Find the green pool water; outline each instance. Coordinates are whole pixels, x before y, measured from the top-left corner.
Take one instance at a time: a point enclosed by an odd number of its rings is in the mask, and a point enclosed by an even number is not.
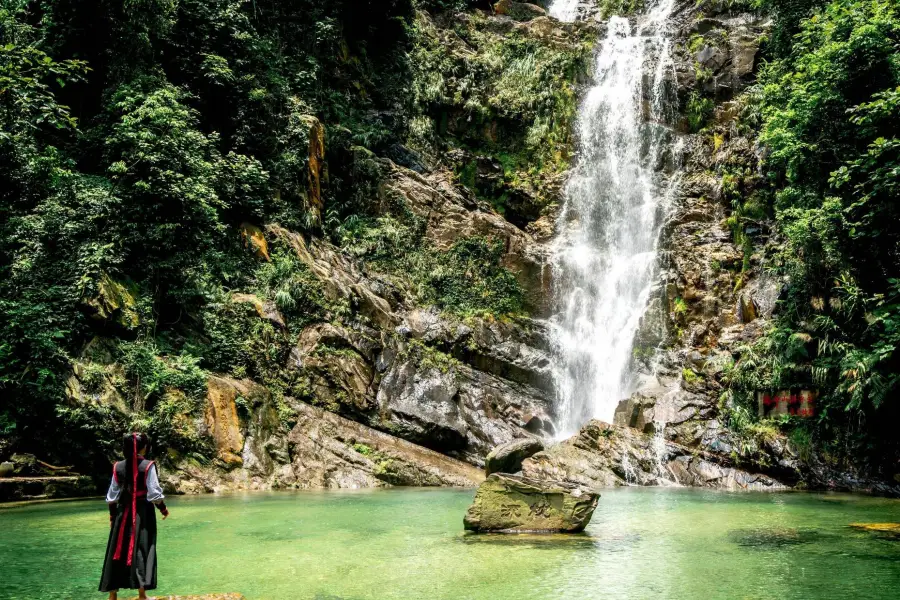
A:
[[[474,493],[468,490],[398,489],[354,492],[266,493],[212,497],[181,497],[170,499],[171,517],[159,526],[159,593],[174,594],[239,591],[250,600],[322,599],[628,599],[657,598],[693,600],[722,599],[900,598],[900,541],[850,529],[849,523],[900,521],[900,501],[847,495],[781,494],[732,494],[683,489],[628,488],[605,491],[587,533],[577,536],[473,536],[462,532],[462,516]],[[64,599],[102,597],[96,590],[109,521],[103,501],[81,501],[0,509],[0,599]]]

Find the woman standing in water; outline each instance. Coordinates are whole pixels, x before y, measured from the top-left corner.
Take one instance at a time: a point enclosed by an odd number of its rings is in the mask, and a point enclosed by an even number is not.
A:
[[[154,504],[165,520],[169,514],[165,504],[155,463],[145,458],[150,442],[149,437],[142,433],[127,433],[123,439],[123,452],[125,459],[114,464],[112,478],[106,499],[109,507],[111,528],[99,590],[110,594],[110,600],[117,600],[118,589],[138,589],[140,600],[146,599],[146,590],[155,590],[157,583],[156,542],[157,531]]]

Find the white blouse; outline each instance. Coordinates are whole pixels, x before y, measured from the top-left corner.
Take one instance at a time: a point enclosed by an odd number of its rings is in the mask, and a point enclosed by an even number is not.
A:
[[[154,503],[158,503],[164,501],[164,495],[159,482],[155,463],[148,470],[146,479],[147,491],[147,500]],[[113,477],[106,496],[106,503],[113,504],[118,502],[122,489],[116,481],[115,477]]]

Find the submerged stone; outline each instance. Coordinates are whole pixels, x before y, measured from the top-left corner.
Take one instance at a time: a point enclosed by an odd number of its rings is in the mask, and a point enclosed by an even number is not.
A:
[[[900,539],[900,523],[894,523],[888,522],[886,523],[851,523],[849,527],[877,534],[882,534],[895,539]]]
[[[482,483],[464,519],[464,528],[469,531],[511,533],[525,532],[536,533],[575,533],[583,531],[589,522],[598,502],[599,494],[566,483],[538,480],[516,475],[493,473]]]
[[[521,470],[523,461],[537,453],[544,450],[544,443],[539,438],[526,438],[509,442],[493,449],[485,459],[485,470],[487,475],[494,473],[515,473]]]
[[[805,544],[815,541],[819,536],[818,532],[814,530],[790,528],[767,528],[763,529],[735,530],[729,533],[729,538],[735,543],[743,547],[776,548]]]

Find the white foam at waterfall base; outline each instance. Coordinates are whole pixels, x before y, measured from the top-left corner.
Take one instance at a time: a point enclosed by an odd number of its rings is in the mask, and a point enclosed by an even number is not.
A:
[[[578,7],[580,3],[580,0],[556,0],[550,7],[548,11],[549,15],[561,21],[567,22],[571,22],[576,20],[578,13]]]
[[[665,439],[665,432],[666,422],[654,421],[654,436],[651,445],[655,466],[655,473],[658,485],[675,485],[677,484],[668,467],[668,451]]]
[[[579,148],[575,166],[566,187],[553,253],[555,314],[551,321],[555,337],[558,429],[562,436],[571,434],[592,417],[611,422],[617,402],[628,396],[632,385],[629,370],[634,338],[647,305],[656,271],[658,242],[669,189],[668,177],[655,170],[670,136],[664,134],[668,106],[665,81],[672,68],[670,46],[666,25],[674,0],[659,0],[634,29],[627,18],[611,17],[606,38],[597,53],[592,87],[587,92],[581,106],[577,125]],[[578,0],[556,0],[550,14],[574,18]]]
[[[621,467],[623,472],[626,485],[633,485],[638,482],[636,469],[632,463],[627,449],[622,455],[621,462]]]

